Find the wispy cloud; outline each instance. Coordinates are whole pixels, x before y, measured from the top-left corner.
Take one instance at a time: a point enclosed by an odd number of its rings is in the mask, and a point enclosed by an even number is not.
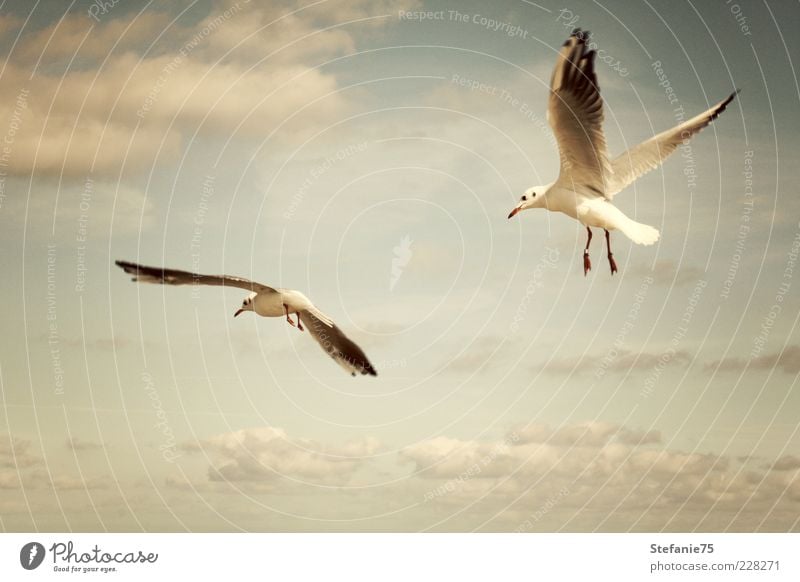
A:
[[[778,369],[787,374],[797,374],[800,370],[800,346],[796,345],[789,345],[785,349],[760,356],[749,360],[744,358],[734,357],[724,359],[709,363],[705,366],[707,370],[734,371],[740,371],[746,368],[757,370],[769,370]]]
[[[630,350],[620,350],[615,357],[609,359],[607,354],[588,354],[565,358],[555,358],[546,364],[544,370],[549,373],[560,374],[581,374],[596,371],[603,365],[607,371],[627,372],[633,370],[649,370],[658,364],[664,355],[664,352],[637,352]],[[674,365],[691,361],[693,355],[687,350],[677,350],[668,361]],[[609,362],[606,366],[606,359]]]
[[[326,445],[310,439],[292,438],[281,428],[263,427],[236,431],[216,436],[198,443],[187,443],[181,448],[190,454],[202,454],[212,462],[207,473],[209,480],[219,482],[248,482],[274,484],[294,480],[312,483],[341,485],[347,482],[354,474],[379,448],[380,444],[376,439],[368,437],[357,439],[338,446]]]
[[[66,447],[71,450],[77,452],[89,452],[103,449],[104,445],[101,443],[83,440],[76,437],[71,437],[66,440]]]

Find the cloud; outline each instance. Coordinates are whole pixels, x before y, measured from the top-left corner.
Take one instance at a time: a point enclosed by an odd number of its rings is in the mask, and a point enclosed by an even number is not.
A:
[[[23,472],[18,472],[7,470],[0,470],[0,489],[9,490],[23,490],[27,492],[45,489],[51,489],[61,492],[92,489],[108,489],[112,482],[108,476],[85,477],[61,474],[52,474],[42,468],[35,469]]]
[[[77,452],[101,450],[105,446],[101,443],[98,443],[82,440],[76,437],[71,437],[66,440],[65,445],[70,450]]]
[[[552,428],[548,425],[536,424],[530,424],[515,431],[519,436],[518,440],[521,444],[540,443],[545,443],[557,446],[585,446],[594,447],[606,445],[611,438],[620,429],[615,424],[602,422],[589,422]]]
[[[44,28],[29,32],[9,56],[0,93],[0,134],[14,130],[6,173],[25,176],[33,173],[69,177],[117,177],[122,167],[134,172],[177,159],[189,135],[228,137],[235,131],[243,138],[262,138],[302,109],[302,116],[278,138],[297,140],[345,113],[349,107],[348,97],[338,91],[337,77],[316,67],[322,60],[352,52],[357,44],[352,27],[326,29],[348,18],[366,18],[389,10],[389,3],[360,1],[352,4],[336,3],[340,11],[326,5],[292,13],[301,3],[287,2],[261,5],[239,2],[216,4],[199,22],[171,24],[170,14],[151,12],[105,19],[98,23],[82,14],[70,15]],[[0,28],[19,26],[19,22],[3,18]],[[388,19],[376,19],[370,29],[381,25]],[[305,107],[322,97],[321,105]],[[32,77],[32,68],[37,61],[40,65]]]
[[[324,445],[313,440],[289,437],[283,429],[270,427],[260,427],[222,434],[197,443],[185,443],[182,448],[189,454],[204,454],[212,463],[208,471],[209,481],[255,483],[277,485],[286,479],[318,484],[342,485],[348,482],[365,461],[377,451],[380,445],[376,439],[368,437],[360,438],[338,446]]]
[[[40,75],[29,81],[26,72],[10,64],[4,76],[6,82],[0,90],[5,106],[0,107],[0,133],[4,119],[15,126],[8,162],[8,175],[28,175],[32,173],[70,177],[117,177],[124,166],[128,171],[140,171],[156,164],[174,161],[182,149],[186,136],[198,131],[201,136],[228,136],[241,124],[240,134],[246,137],[263,137],[291,115],[315,99],[336,91],[336,80],[331,76],[299,65],[249,71],[232,63],[211,65],[186,58],[176,64],[170,55],[141,60],[132,53],[112,58],[109,67],[97,72],[68,72],[63,77]],[[313,128],[344,111],[345,103],[342,95],[334,94],[324,100],[325,107],[307,108],[302,118]]]
[[[295,62],[300,59],[311,61],[325,60],[353,51],[355,47],[355,40],[346,28],[328,28],[348,20],[354,16],[343,13],[332,15],[323,11],[325,6],[296,11],[301,5],[296,2],[277,1],[258,5],[254,4],[246,8],[246,18],[233,18],[215,30],[214,34],[208,36],[208,42],[199,49],[199,54],[209,57],[230,52],[232,59],[243,62],[260,62],[268,55],[271,63]],[[218,16],[211,14],[197,25],[197,31],[212,24]],[[375,11],[359,11],[358,17],[362,19]],[[233,9],[239,2],[230,2],[227,9]],[[345,4],[332,2],[342,8]]]
[[[501,439],[477,441],[438,437],[420,442],[401,450],[400,460],[414,465],[413,480],[421,500],[457,515],[468,507],[476,519],[502,530],[551,530],[563,527],[571,531],[647,529],[714,529],[713,524],[749,523],[754,528],[777,506],[796,515],[800,508],[800,483],[797,459],[785,458],[775,464],[786,470],[760,472],[732,458],[711,453],[666,449],[657,430],[642,431],[607,422],[591,421],[552,427],[536,423],[512,430]]]
[[[662,437],[660,431],[654,430],[646,430],[646,431],[621,428],[617,434],[617,437],[622,443],[635,446],[649,444],[658,444],[662,442]]]
[[[793,455],[785,455],[776,460],[770,468],[776,471],[794,471],[800,469],[800,457]]]
[[[661,439],[658,431],[635,431],[612,423],[592,421],[554,427],[544,424],[530,424],[512,430],[501,441],[485,442],[463,441],[446,437],[438,437],[412,445],[403,449],[400,454],[401,460],[414,462],[417,471],[425,475],[451,478],[459,475],[472,465],[481,464],[486,468],[480,471],[481,478],[510,474],[509,468],[518,468],[527,451],[536,450],[535,456],[541,463],[557,459],[549,454],[558,449],[597,449],[616,446],[616,443],[632,447],[659,443]]]
[[[746,368],[758,370],[770,370],[779,369],[787,374],[797,374],[800,370],[800,346],[796,345],[790,345],[779,351],[775,351],[749,360],[744,358],[728,358],[709,363],[705,366],[707,370],[734,371],[740,371]]]
[[[613,358],[606,354],[587,354],[580,356],[565,358],[555,358],[545,366],[544,370],[549,373],[560,374],[579,374],[599,370],[624,372],[636,370],[648,370],[657,367],[667,352],[638,352],[620,349]],[[768,370],[779,369],[787,374],[797,374],[800,370],[800,345],[790,345],[781,351],[777,351],[748,360],[744,358],[733,357],[706,363],[704,367],[706,371],[741,371],[747,366],[752,370]],[[671,353],[667,364],[689,363],[695,356],[690,350],[677,350]]]
[[[629,350],[619,349],[614,357],[608,354],[585,354],[580,356],[565,358],[556,358],[545,365],[545,372],[559,374],[578,374],[600,370],[625,372],[635,370],[649,370],[658,365],[667,352],[637,352]],[[677,350],[673,352],[669,352],[671,355],[667,363],[672,364],[686,363],[692,361],[693,355],[688,350]]]
[[[13,32],[15,36],[19,31],[23,21],[14,15],[9,13],[0,15],[0,36],[7,37]]]
[[[31,449],[31,442],[27,440],[17,438],[10,435],[0,435],[0,467],[11,468],[19,470],[37,465],[41,462],[41,458],[33,453]]]
[[[85,477],[60,473],[48,469],[43,457],[34,453],[33,442],[10,435],[0,435],[0,489],[7,490],[19,490],[30,491],[44,489],[53,489],[59,491],[94,489],[103,489],[109,487],[111,480],[106,476],[89,476]]]
[[[81,59],[102,60],[113,50],[121,52],[149,45],[171,20],[168,14],[163,12],[147,11],[135,18],[127,19],[106,19],[99,25],[84,13],[70,14],[41,29],[23,35],[13,54],[15,60],[30,63],[40,61],[49,65],[59,62],[68,61],[78,54]],[[17,21],[12,27],[18,29],[22,21]]]
[[[579,423],[552,428],[548,425],[538,424],[530,424],[517,430],[512,434],[517,434],[519,443],[545,443],[564,446],[604,446],[615,438],[626,444],[636,445],[657,443],[661,442],[660,432],[651,430],[647,431],[631,430],[612,423],[592,421],[594,422]]]

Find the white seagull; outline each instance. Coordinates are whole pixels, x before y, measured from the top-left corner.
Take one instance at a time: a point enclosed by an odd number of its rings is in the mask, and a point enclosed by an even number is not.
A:
[[[550,184],[528,188],[515,208],[508,215],[509,219],[522,210],[533,208],[543,208],[568,215],[587,227],[588,238],[584,253],[584,275],[590,270],[589,245],[592,238],[591,227],[604,228],[609,262],[612,275],[618,270],[610,248],[610,230],[619,230],[637,244],[652,245],[659,239],[659,230],[632,220],[612,204],[613,197],[644,174],[660,166],[671,153],[714,120],[736,96],[738,89],[725,99],[699,115],[645,141],[612,160],[608,156],[603,128],[603,104],[594,69],[595,50],[587,50],[586,42],[590,33],[576,29],[562,47],[553,71],[547,116],[557,140],[561,162],[559,178]]]
[[[116,261],[116,265],[122,268],[125,272],[134,276],[133,281],[149,283],[176,285],[205,285],[241,288],[251,292],[244,300],[240,309],[235,312],[234,317],[246,311],[252,311],[263,317],[286,317],[287,322],[301,331],[307,329],[324,350],[341,366],[354,377],[358,373],[377,376],[376,372],[361,349],[340,330],[331,319],[314,306],[308,298],[298,291],[286,289],[277,289],[239,277],[210,275],[202,275],[184,271],[144,266],[124,261]],[[298,315],[296,325],[289,315],[293,313]]]

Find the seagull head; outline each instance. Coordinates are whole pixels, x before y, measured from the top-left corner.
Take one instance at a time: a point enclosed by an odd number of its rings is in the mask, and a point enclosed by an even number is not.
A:
[[[546,191],[546,187],[540,186],[533,186],[535,187],[528,188],[521,197],[517,206],[509,213],[508,217],[509,219],[516,215],[519,212],[531,208],[536,208],[544,206],[544,195]]]
[[[234,317],[236,317],[240,314],[246,311],[254,311],[254,299],[258,293],[252,293],[242,301],[242,307],[235,312]]]

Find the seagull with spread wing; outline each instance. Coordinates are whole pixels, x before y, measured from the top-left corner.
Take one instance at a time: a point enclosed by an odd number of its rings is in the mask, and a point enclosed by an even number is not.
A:
[[[195,274],[186,271],[144,266],[124,261],[116,261],[116,265],[122,268],[125,272],[134,276],[133,281],[148,283],[176,285],[204,285],[240,288],[251,292],[243,301],[241,308],[235,312],[234,317],[246,311],[252,311],[263,317],[285,317],[288,323],[302,331],[307,329],[324,350],[341,366],[354,377],[358,373],[375,376],[377,373],[362,350],[339,329],[331,319],[314,306],[308,298],[298,291],[286,289],[277,289],[239,277]],[[297,314],[297,324],[291,319],[290,314]]]
[[[660,166],[670,154],[713,121],[735,97],[738,90],[706,111],[641,143],[614,159],[609,160],[603,128],[603,103],[598,86],[594,66],[595,50],[587,50],[586,42],[590,33],[576,29],[564,44],[559,54],[552,77],[547,116],[556,137],[561,160],[560,173],[556,181],[546,185],[532,187],[526,190],[519,203],[508,215],[509,219],[522,210],[541,208],[564,213],[587,227],[588,238],[584,252],[584,275],[591,269],[589,246],[592,239],[592,227],[604,229],[609,263],[612,275],[618,270],[610,246],[610,230],[619,230],[637,244],[652,245],[659,239],[659,231],[653,227],[634,221],[612,204],[613,197],[644,174]]]

